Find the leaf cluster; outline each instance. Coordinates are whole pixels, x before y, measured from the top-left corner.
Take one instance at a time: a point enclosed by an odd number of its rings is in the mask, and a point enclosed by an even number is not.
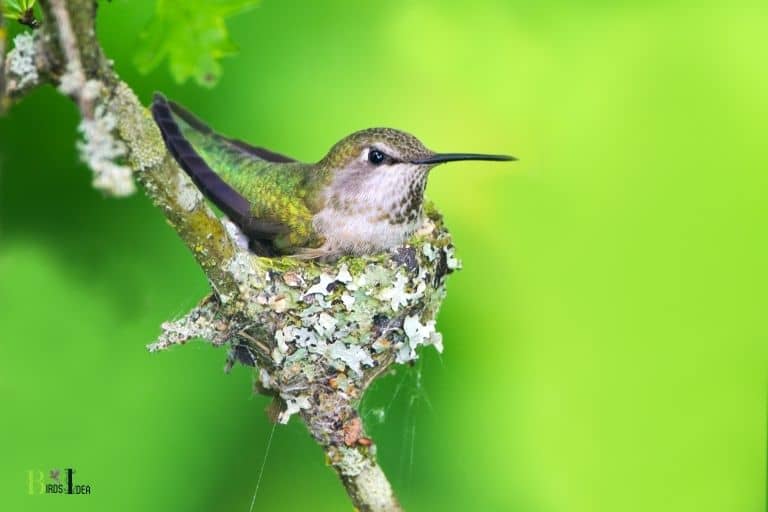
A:
[[[186,0],[182,2],[174,0],[156,0],[154,16],[140,36],[140,44],[134,60],[140,72],[148,73],[166,59],[175,82],[182,83],[193,77],[199,85],[210,87],[216,84],[222,72],[220,59],[236,53],[238,49],[230,39],[225,19],[257,6],[257,0]]]
[[[39,20],[35,17],[34,8],[37,0],[5,0],[0,3],[2,6],[2,15],[7,19],[17,21],[22,24],[36,29],[39,25]]]

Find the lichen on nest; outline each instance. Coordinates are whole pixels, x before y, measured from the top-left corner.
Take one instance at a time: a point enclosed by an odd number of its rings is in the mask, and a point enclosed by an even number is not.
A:
[[[310,392],[318,386],[332,390],[348,402],[355,403],[372,379],[393,363],[404,363],[417,359],[419,347],[430,345],[442,352],[442,337],[435,329],[435,318],[445,293],[445,276],[460,266],[439,212],[427,204],[424,227],[404,245],[381,254],[363,257],[343,257],[332,263],[298,260],[290,258],[260,258],[241,248],[226,265],[240,287],[236,296],[214,295],[183,318],[163,325],[163,332],[157,342],[148,347],[152,351],[200,337],[218,345],[227,343],[230,347],[229,367],[236,361],[258,368],[257,390],[280,398],[283,405],[277,420],[284,423],[295,413],[312,407],[316,401]]]

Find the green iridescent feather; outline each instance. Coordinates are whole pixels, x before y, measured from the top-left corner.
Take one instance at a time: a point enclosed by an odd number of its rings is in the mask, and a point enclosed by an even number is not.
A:
[[[182,135],[206,164],[249,203],[251,215],[256,219],[284,226],[284,230],[272,240],[275,248],[282,252],[291,252],[300,248],[312,248],[321,244],[322,240],[317,237],[312,226],[312,216],[317,210],[316,192],[327,180],[328,174],[312,165],[291,161],[273,162],[257,155],[260,150],[269,158],[270,153],[221,136],[211,131],[204,125],[185,113],[184,117],[178,115],[179,106],[175,105],[173,117]]]

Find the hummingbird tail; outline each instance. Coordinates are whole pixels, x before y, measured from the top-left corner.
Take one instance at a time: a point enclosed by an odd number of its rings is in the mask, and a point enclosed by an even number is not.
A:
[[[154,96],[152,107],[153,116],[161,132],[167,148],[182,168],[186,172],[205,195],[234,220],[249,216],[250,205],[243,197],[223,181],[206,163],[198,154],[182,133],[179,126],[175,120],[169,103],[164,96],[158,93]]]
[[[257,254],[265,256],[274,255],[268,247],[270,241],[286,230],[283,225],[255,218],[252,214],[250,202],[227,183],[213,170],[191,142],[188,136],[214,138],[219,137],[193,115],[174,103],[169,101],[161,93],[155,93],[151,109],[155,121],[159,128],[167,148],[179,165],[190,177],[203,194],[228,216],[250,239],[252,247]],[[242,148],[233,149],[229,143],[222,140],[216,143],[226,144],[230,151],[247,152]]]

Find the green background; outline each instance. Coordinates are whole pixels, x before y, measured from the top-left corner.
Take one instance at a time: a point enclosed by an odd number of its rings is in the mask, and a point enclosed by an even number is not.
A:
[[[431,177],[427,193],[445,213],[465,268],[452,276],[438,325],[445,337],[445,354],[424,350],[420,363],[380,382],[365,402],[370,431],[379,444],[380,458],[407,510],[631,511],[763,511],[766,485],[766,324],[768,185],[768,6],[726,2],[464,2],[281,2],[270,0],[229,23],[242,53],[225,61],[221,84],[213,90],[172,83],[165,65],[142,77],[131,64],[137,34],[151,16],[151,1],[116,0],[100,5],[99,34],[117,69],[146,103],[157,89],[188,106],[221,131],[305,160],[319,159],[335,140],[359,128],[383,125],[409,130],[435,150],[501,152],[521,157],[516,164],[464,163],[438,168]],[[79,163],[74,144],[78,119],[73,105],[50,88],[36,91],[0,122],[0,507],[4,510],[247,510],[271,427],[263,411],[268,399],[250,394],[251,374],[243,366],[223,375],[224,353],[200,342],[153,356],[144,351],[166,319],[182,314],[207,292],[206,280],[187,251],[143,194],[124,200],[106,199],[90,187],[90,172]],[[352,510],[346,496],[300,422],[276,429],[255,510]],[[92,496],[27,495],[26,470],[75,467],[77,480],[93,485]]]

